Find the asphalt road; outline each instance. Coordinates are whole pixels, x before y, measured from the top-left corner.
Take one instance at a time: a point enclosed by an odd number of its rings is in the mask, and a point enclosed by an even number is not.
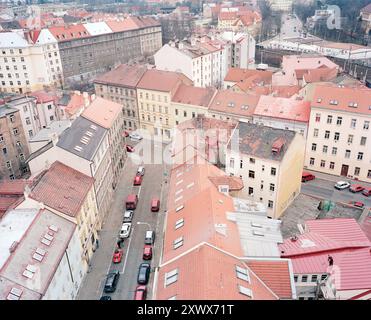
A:
[[[322,199],[334,201],[335,202],[348,203],[351,201],[359,201],[364,203],[366,207],[371,207],[371,198],[365,196],[360,193],[353,193],[349,191],[349,189],[342,190],[338,190],[334,188],[335,181],[333,181],[316,178],[315,180],[309,181],[302,184],[301,191],[304,194],[317,197]],[[361,185],[367,185],[364,183],[360,182]]]
[[[87,275],[79,291],[78,298],[82,300],[89,299],[97,300],[103,295],[107,295],[111,296],[113,300],[132,300],[134,296],[134,292],[137,285],[137,276],[139,265],[143,262],[142,257],[145,233],[148,230],[155,230],[156,236],[151,263],[152,272],[159,263],[160,254],[162,249],[163,231],[163,225],[165,216],[167,192],[167,176],[163,173],[168,172],[169,168],[164,164],[142,164],[145,168],[145,174],[141,186],[133,186],[133,180],[137,170],[138,164],[133,162],[129,156],[127,160],[117,189],[114,198],[109,215],[100,233],[99,247],[94,255],[91,265],[91,270]],[[121,263],[116,264],[112,264],[112,256],[116,246],[122,223],[124,211],[124,202],[127,196],[132,193],[137,194],[139,199],[138,204],[133,217],[131,233],[129,238],[125,239],[121,247],[124,253]],[[106,276],[109,272],[115,270],[120,270],[120,278],[115,292],[107,294],[103,292]],[[152,197],[160,197],[160,211],[157,213],[152,213],[150,209],[150,205]],[[151,299],[152,295],[154,272],[150,273],[150,281],[147,287],[147,299]],[[156,146],[151,146],[160,150],[160,145],[158,142]],[[127,142],[135,147],[136,143],[131,141]]]

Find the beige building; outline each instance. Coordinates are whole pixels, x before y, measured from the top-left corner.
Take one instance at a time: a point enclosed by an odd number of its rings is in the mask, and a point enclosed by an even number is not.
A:
[[[244,194],[242,197],[255,201],[260,202],[267,206],[267,215],[271,218],[277,219],[299,194],[301,189],[301,181],[304,156],[305,141],[303,136],[292,131],[273,128],[250,123],[240,122],[233,134],[229,143],[226,156],[226,172],[231,175],[237,176],[242,178],[244,185]]]
[[[358,179],[362,181],[371,182],[371,140],[370,133],[371,111],[370,107],[371,93],[369,89],[365,88],[341,88],[331,85],[319,85],[314,92],[311,109],[306,150],[305,167],[312,170],[353,179]]]
[[[134,65],[122,64],[116,68],[98,77],[94,80],[94,84],[96,95],[108,100],[113,101],[122,105],[122,111],[124,119],[124,128],[128,130],[134,130],[140,127],[139,122],[139,113],[137,101],[137,93],[136,86],[146,71],[148,69],[143,65]]]
[[[147,130],[149,134],[160,137],[166,141],[171,141],[171,131],[175,125],[173,106],[171,103],[172,98],[181,84],[192,84],[192,81],[182,74],[180,73],[149,69],[142,77],[137,86],[138,103],[140,116],[141,129]]]
[[[75,170],[57,161],[52,164],[48,170],[36,177],[32,186],[25,191],[25,200],[16,208],[33,208],[42,207],[74,223],[78,229],[78,234],[82,249],[85,266],[86,269],[96,248],[98,238],[97,233],[101,226],[101,222],[99,218],[94,191],[94,179]]]
[[[108,130],[108,138],[112,169],[113,175],[113,179],[112,183],[115,188],[119,180],[124,164],[125,156],[126,152],[123,146],[124,119],[123,117],[122,108],[120,104],[97,97],[88,107],[82,114],[83,117],[95,123]]]

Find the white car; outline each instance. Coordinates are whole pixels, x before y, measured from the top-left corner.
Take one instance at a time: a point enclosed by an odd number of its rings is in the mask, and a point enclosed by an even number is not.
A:
[[[130,139],[133,140],[142,140],[143,138],[142,136],[135,132],[131,132],[129,135]]]
[[[133,217],[134,211],[132,210],[126,210],[124,214],[123,220],[124,224],[126,222],[131,222]]]
[[[120,231],[120,238],[128,238],[130,234],[131,228],[131,223],[123,223]]]
[[[341,190],[345,189],[350,187],[350,183],[345,181],[338,181],[334,186],[336,189]]]
[[[139,166],[137,170],[137,171],[136,175],[144,176],[145,170],[143,166]]]

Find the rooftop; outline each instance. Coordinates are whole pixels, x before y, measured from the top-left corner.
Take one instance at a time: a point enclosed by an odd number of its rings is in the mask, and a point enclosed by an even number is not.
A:
[[[10,114],[17,112],[18,112],[18,109],[13,108],[8,106],[9,105],[0,105],[0,118],[4,117],[5,115],[5,117]]]
[[[106,129],[87,119],[83,117],[78,117],[72,124],[71,126],[62,133],[57,144],[57,146],[70,152],[78,156],[87,160],[92,160],[99,148],[107,133],[107,129]]]
[[[45,141],[49,141],[55,133],[58,136],[65,130],[71,126],[71,121],[69,120],[61,120],[59,121],[55,121],[51,122],[49,126],[40,130],[40,131],[29,140],[30,143],[34,142]]]
[[[27,180],[23,179],[16,179],[14,180],[6,180],[0,181],[0,196],[23,196],[25,188],[27,185],[31,185],[32,181]]]
[[[216,89],[212,88],[203,88],[191,86],[189,85],[181,84],[177,90],[175,94],[172,99],[172,102],[191,105],[208,107],[211,101],[211,100],[215,93]]]
[[[295,132],[294,131],[278,129],[254,124],[251,123],[239,122],[237,129],[234,133],[228,146],[229,149],[235,145],[239,147],[239,152],[260,158],[273,160],[277,161],[281,161],[295,136]]]
[[[291,99],[278,97],[266,96],[261,95],[259,101],[254,112],[254,116],[260,116],[276,118],[307,123],[309,122],[310,114],[310,102],[308,101]]]
[[[97,124],[102,127],[107,129],[111,129],[114,123],[122,111],[122,106],[118,103],[98,97],[96,97],[85,110],[82,114],[82,118],[83,117]]]
[[[83,174],[57,161],[51,165],[51,166],[33,187],[29,197],[49,207],[74,218],[80,211],[81,207],[86,200],[86,198],[94,183],[94,179]]]
[[[145,65],[133,65],[133,66],[125,64],[121,64],[116,68],[104,74],[97,77],[94,81],[96,83],[103,84],[107,84],[126,87],[135,88],[145,72],[146,72],[147,68]]]

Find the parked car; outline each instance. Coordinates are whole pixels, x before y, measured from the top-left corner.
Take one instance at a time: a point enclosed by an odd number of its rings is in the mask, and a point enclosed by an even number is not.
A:
[[[155,239],[155,232],[153,231],[146,231],[145,238],[145,244],[148,245],[152,245],[154,243]]]
[[[113,255],[113,263],[120,263],[122,259],[123,254],[123,250],[121,249],[116,249]]]
[[[146,300],[147,291],[146,286],[142,285],[139,285],[138,287],[137,285],[134,296],[134,300]]]
[[[312,180],[316,179],[314,178],[316,177],[312,174],[308,172],[304,172],[302,173],[302,177],[301,181],[304,182],[306,182]]]
[[[145,245],[143,251],[143,260],[151,260],[152,258],[152,246],[150,245]]]
[[[104,291],[105,293],[114,292],[116,289],[120,274],[118,270],[112,272],[107,275],[106,282],[104,287]]]
[[[336,189],[341,190],[345,189],[350,187],[350,183],[345,181],[338,181],[334,186]]]
[[[143,166],[139,166],[137,170],[136,176],[137,175],[142,176],[144,176],[145,170],[145,168]]]
[[[125,202],[125,206],[127,210],[135,210],[138,202],[138,196],[134,194],[129,194]]]
[[[355,201],[350,201],[349,204],[359,208],[364,208],[364,204],[363,202]]]
[[[131,132],[129,135],[130,139],[133,140],[142,140],[143,138],[141,135],[135,132]]]
[[[362,194],[368,197],[371,195],[371,187],[365,187],[363,191],[362,190]]]
[[[154,212],[158,212],[160,208],[160,200],[157,198],[153,198],[151,201],[151,211]]]
[[[148,263],[142,263],[139,267],[137,280],[138,284],[144,284],[144,285],[148,283],[150,272],[150,264]]]
[[[128,131],[124,131],[123,135],[124,137],[128,137],[129,136],[129,132]]]
[[[131,223],[123,223],[120,231],[120,238],[128,238],[130,235],[131,227]]]
[[[364,190],[364,187],[361,185],[357,184],[353,184],[349,189],[349,191],[355,193],[360,192]]]
[[[130,145],[126,145],[126,151],[129,152],[134,152],[135,151],[134,147]]]
[[[126,210],[124,213],[123,221],[124,223],[127,222],[131,222],[133,217],[134,211],[132,210]]]
[[[103,296],[99,299],[104,301],[108,300],[112,300],[113,299],[109,296]]]
[[[134,178],[133,184],[135,185],[133,186],[140,186],[142,182],[142,178],[143,180],[142,176],[138,175],[137,174]]]

